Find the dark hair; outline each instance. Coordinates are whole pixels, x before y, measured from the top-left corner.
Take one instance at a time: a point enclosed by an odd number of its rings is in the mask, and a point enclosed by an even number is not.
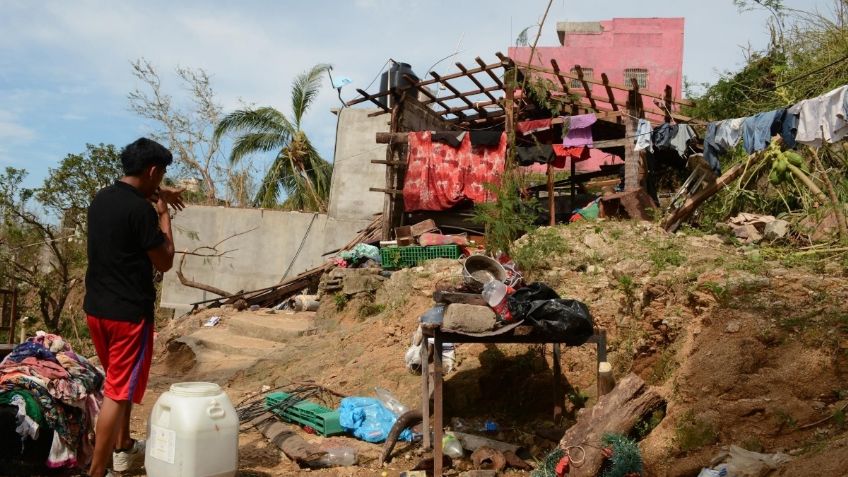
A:
[[[152,165],[159,166],[164,168],[170,165],[173,161],[172,153],[166,148],[157,142],[143,137],[124,147],[121,152],[121,160],[124,174],[128,176],[135,176],[139,174],[147,167]]]

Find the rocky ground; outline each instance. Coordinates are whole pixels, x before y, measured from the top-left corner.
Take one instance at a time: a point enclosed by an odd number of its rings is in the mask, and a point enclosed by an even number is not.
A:
[[[816,255],[791,255],[779,247],[741,247],[724,238],[690,232],[671,235],[648,223],[602,221],[540,230],[521,240],[515,254],[525,264],[527,281],[545,281],[562,295],[586,302],[598,326],[608,331],[610,360],[618,377],[634,371],[663,394],[668,406],[639,431],[647,475],[695,476],[723,446],[734,444],[760,452],[786,452],[794,458],[773,475],[848,475],[848,429],[844,409],[848,399],[848,279],[844,262],[813,260]],[[327,295],[316,315],[211,310],[175,320],[159,335],[151,385],[135,427],[142,432],[147,410],[172,381],[207,380],[223,384],[234,403],[270,387],[310,380],[347,395],[372,395],[375,385],[388,389],[411,408],[420,402],[420,378],[406,371],[403,358],[420,314],[430,307],[436,285],[461,280],[459,262],[439,259],[417,268],[396,272],[372,293]],[[497,438],[522,445],[540,460],[557,444],[549,438],[570,425],[578,408],[595,402],[595,353],[593,345],[565,349],[562,362],[564,376],[570,386],[565,423],[552,423],[551,348],[523,345],[458,345],[457,366],[446,380],[446,413],[458,425],[477,427],[485,418],[497,421],[501,429]],[[299,475],[303,472],[255,430],[241,433],[241,475]],[[380,447],[340,438],[360,451],[360,466],[308,472],[321,475],[395,475],[412,467],[418,458],[414,446],[401,447],[397,458],[384,470],[376,465]],[[199,324],[211,315],[223,316],[219,327],[202,330]],[[305,438],[319,444],[322,438],[303,434]]]

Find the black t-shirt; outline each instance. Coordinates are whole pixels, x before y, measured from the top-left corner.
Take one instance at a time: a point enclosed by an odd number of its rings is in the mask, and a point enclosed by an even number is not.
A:
[[[156,294],[153,281],[153,266],[146,252],[161,245],[165,238],[159,227],[158,213],[135,187],[120,181],[97,192],[88,210],[88,267],[86,275],[86,293],[83,306],[86,313],[101,318],[122,321],[140,322],[143,318],[152,319]]]

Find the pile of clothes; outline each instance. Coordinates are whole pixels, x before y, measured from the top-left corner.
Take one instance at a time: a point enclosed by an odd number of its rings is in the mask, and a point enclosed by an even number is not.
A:
[[[17,408],[17,425],[16,430],[22,441],[35,441],[42,432],[53,432],[52,443],[46,465],[51,468],[86,466],[93,452],[93,436],[95,424],[102,401],[103,373],[84,357],[74,353],[69,344],[59,336],[39,331],[36,335],[16,347],[0,364],[0,406],[11,406]]]

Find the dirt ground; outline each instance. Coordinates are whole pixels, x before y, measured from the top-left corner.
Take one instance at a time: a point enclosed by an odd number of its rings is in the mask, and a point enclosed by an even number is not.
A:
[[[668,405],[640,430],[640,447],[648,476],[695,476],[725,445],[734,444],[759,452],[788,452],[794,459],[772,475],[848,476],[848,426],[844,410],[848,400],[848,283],[844,264],[797,259],[776,248],[739,247],[720,237],[681,233],[670,235],[648,223],[605,221],[542,230],[523,242],[542,251],[542,256],[525,279],[546,282],[564,296],[586,302],[597,325],[607,330],[609,359],[618,378],[634,371],[663,395]],[[309,380],[347,395],[372,395],[375,385],[389,390],[410,408],[420,404],[420,377],[407,371],[402,360],[421,313],[431,306],[435,285],[461,279],[457,261],[437,260],[418,268],[396,272],[375,295],[323,300],[317,318],[318,333],[289,341],[283,350],[229,376],[194,368],[190,358],[167,349],[171,340],[197,326],[198,316],[178,319],[160,333],[148,394],[133,424],[143,434],[150,407],[173,381],[206,380],[221,383],[234,403],[264,387]],[[582,405],[591,406],[597,398],[594,345],[565,349],[562,362],[564,377],[569,386],[566,422],[554,423],[550,348],[524,345],[458,345],[457,368],[446,378],[446,420],[475,427],[490,418],[502,428],[497,438],[522,445],[539,461],[557,444],[551,434],[562,433]],[[419,458],[414,446],[402,447],[388,469],[377,467],[378,446],[340,438],[360,451],[359,467],[302,471],[255,430],[245,430],[240,439],[240,475],[396,475],[411,468]],[[320,443],[323,439],[303,433],[304,438]]]

